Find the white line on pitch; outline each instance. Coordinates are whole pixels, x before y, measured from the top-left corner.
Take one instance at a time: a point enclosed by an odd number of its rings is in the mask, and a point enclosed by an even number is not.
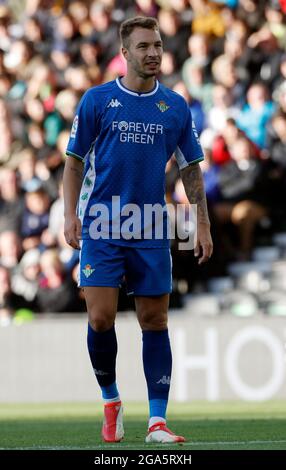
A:
[[[134,444],[125,445],[115,444],[114,446],[110,445],[106,448],[104,445],[100,446],[86,446],[82,447],[70,446],[40,446],[26,447],[8,448],[0,447],[0,450],[74,450],[100,450],[102,451],[112,449],[122,449],[122,450],[130,448],[135,450],[139,446]],[[187,446],[197,446],[220,445],[243,445],[266,444],[281,444],[286,443],[286,440],[277,440],[273,441],[265,440],[256,440],[252,441],[218,441],[208,442],[202,441],[181,443],[178,447],[176,444],[172,448],[179,450],[181,446],[182,447]],[[157,444],[153,443],[158,447],[166,448],[166,444]],[[154,447],[147,445],[143,448],[147,450]]]

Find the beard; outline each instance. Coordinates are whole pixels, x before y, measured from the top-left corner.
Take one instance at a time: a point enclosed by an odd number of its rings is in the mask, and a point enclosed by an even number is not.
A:
[[[144,65],[143,65],[137,61],[131,61],[133,69],[135,70],[137,75],[141,78],[146,79],[153,77],[157,77],[156,76],[159,72],[160,67],[160,63],[154,70],[149,70],[144,67]]]

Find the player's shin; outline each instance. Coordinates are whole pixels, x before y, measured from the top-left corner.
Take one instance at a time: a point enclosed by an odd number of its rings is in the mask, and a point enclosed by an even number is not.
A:
[[[93,369],[99,385],[101,389],[103,398],[106,403],[118,402],[120,399],[116,384],[116,367],[117,345],[117,340],[114,325],[109,330],[102,332],[95,331],[89,324],[88,329],[87,341],[88,349]]]
[[[149,427],[158,421],[165,422],[166,418],[166,412],[170,387],[172,364],[172,358],[171,349],[168,332],[168,329],[160,331],[143,331],[143,360],[144,370],[148,391],[150,415]]]

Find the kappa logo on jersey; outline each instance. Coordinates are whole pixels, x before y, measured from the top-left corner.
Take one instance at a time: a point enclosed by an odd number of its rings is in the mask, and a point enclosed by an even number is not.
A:
[[[170,381],[171,379],[169,375],[168,377],[164,375],[158,382],[155,383],[159,384],[160,383],[164,385],[170,385]]]
[[[91,276],[90,275],[96,270],[94,269],[92,269],[91,265],[87,264],[87,266],[86,264],[83,270],[82,270],[84,274],[87,278]]]
[[[156,104],[156,105],[162,113],[166,111],[171,107],[169,106],[162,100],[157,103]]]
[[[116,108],[120,106],[123,107],[123,105],[117,100],[119,99],[111,99],[111,100],[108,105],[107,107],[109,108],[110,107],[114,108],[115,106]]]
[[[77,137],[76,136],[76,134],[78,127],[78,121],[79,123],[78,115],[76,115],[73,121],[70,137],[73,138]]]

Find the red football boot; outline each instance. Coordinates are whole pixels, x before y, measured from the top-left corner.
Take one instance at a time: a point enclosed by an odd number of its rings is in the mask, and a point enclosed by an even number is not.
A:
[[[104,420],[102,430],[102,437],[105,442],[119,442],[123,439],[124,435],[123,420],[123,408],[120,400],[119,402],[108,403],[104,405]]]
[[[181,436],[176,435],[166,427],[166,423],[162,422],[157,422],[159,423],[156,423],[148,429],[148,433],[146,438],[145,441],[147,443],[154,443],[152,442],[161,443],[174,443],[185,442],[185,438]]]

